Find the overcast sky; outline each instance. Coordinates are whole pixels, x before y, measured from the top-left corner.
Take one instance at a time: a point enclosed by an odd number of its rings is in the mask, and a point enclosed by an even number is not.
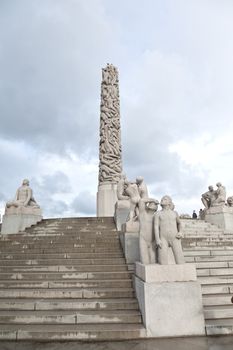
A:
[[[119,68],[120,88],[123,162],[124,171],[131,181],[137,176],[144,176],[151,196],[159,199],[166,194],[171,195],[179,213],[190,213],[201,208],[200,195],[207,190],[208,185],[221,181],[227,187],[227,195],[233,195],[233,15],[233,0],[28,0],[0,0],[0,205],[0,213],[4,212],[5,201],[13,198],[16,190],[24,178],[28,178],[37,201],[43,209],[44,217],[95,215],[98,168],[99,117],[101,70],[109,61]]]

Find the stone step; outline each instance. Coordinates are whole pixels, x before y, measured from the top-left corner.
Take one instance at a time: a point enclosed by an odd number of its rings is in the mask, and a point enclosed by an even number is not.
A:
[[[100,272],[121,271],[127,271],[127,265],[125,264],[119,264],[115,265],[113,264],[111,265],[75,265],[77,266],[69,265],[54,265],[56,266],[50,265],[51,266],[42,265],[14,266],[0,266],[0,273],[3,272],[12,272],[10,273],[17,272]]]
[[[221,256],[204,256],[198,257],[200,256],[187,257],[186,255],[186,262],[194,262],[198,263],[203,262],[233,262],[233,255],[225,255]]]
[[[12,280],[57,280],[61,281],[63,280],[68,281],[73,279],[80,280],[85,280],[83,279],[92,280],[99,280],[130,279],[133,272],[127,270],[125,271],[111,271],[107,272],[107,271],[100,272],[96,271],[94,272],[21,272],[17,273],[13,272],[9,273],[0,273],[0,280],[7,280],[5,279]]]
[[[217,285],[219,284],[214,285],[214,284],[212,285],[202,285],[201,287],[202,291],[202,295],[211,294],[228,294],[233,293],[233,284],[225,284]]]
[[[146,338],[146,329],[140,324],[85,324],[77,326],[78,325],[20,325],[20,327],[17,325],[2,324],[0,327],[0,340],[27,340],[40,341],[83,340],[87,341],[90,340],[99,341],[131,339]]]
[[[233,268],[218,268],[200,269],[201,268],[197,269],[197,276],[216,276],[233,275]]]
[[[103,254],[101,253],[57,253],[52,254],[40,253],[24,253],[14,254],[10,253],[12,254],[1,254],[0,257],[0,266],[1,264],[1,260],[13,260],[36,259],[40,260],[41,259],[83,259],[87,258],[92,259],[96,259],[103,258]],[[113,252],[107,253],[107,251],[104,255],[104,258],[122,258],[124,257],[123,252]],[[233,257],[232,260],[233,262]]]
[[[232,319],[228,318],[229,319],[215,319],[211,320],[211,319],[206,320],[206,332],[207,336],[216,335],[228,335],[233,334],[233,317]]]
[[[87,248],[73,247],[65,248],[67,247],[62,247],[56,248],[56,253],[64,253],[64,251],[69,254],[70,253],[103,253],[101,254],[110,253],[122,253],[122,249],[120,246],[116,248],[111,246],[107,247],[100,247],[102,248],[97,247]],[[20,253],[45,254],[43,253],[48,254],[53,253],[55,252],[53,247],[47,248],[34,249],[26,247],[17,249],[17,247],[11,248],[10,250],[7,246],[7,249],[0,249],[0,254],[4,253],[9,254]]]
[[[2,243],[8,242],[9,243],[19,242],[22,243],[42,241],[47,242],[51,241],[58,242],[66,242],[67,240],[67,234],[63,234],[63,233],[59,231],[55,234],[54,233],[52,234],[45,231],[46,235],[37,233],[35,234],[18,235],[18,237],[12,238],[11,235],[1,236],[0,239]],[[84,232],[82,233],[78,232],[73,235],[69,234],[68,238],[72,241],[83,240],[104,240],[109,241],[116,240],[120,237],[119,236],[117,232],[109,234],[101,232],[97,232],[93,233],[89,232]]]
[[[204,307],[209,306],[230,305],[232,309],[232,296],[228,294],[213,294],[209,295],[204,295],[203,298],[202,297]]]
[[[195,262],[196,267],[201,269],[206,268],[228,268],[229,266],[229,265],[228,261],[218,262],[220,261],[209,261],[207,262]]]
[[[233,249],[216,249],[212,250],[204,248],[203,250],[197,249],[199,250],[192,249],[194,250],[189,249],[191,250],[184,249],[184,256],[220,256],[226,255],[231,256],[233,255]]]
[[[226,276],[203,276],[205,277],[200,276],[199,275],[198,280],[201,284],[202,285],[220,284],[229,284],[233,283],[233,275],[230,275]]]
[[[55,252],[58,247],[58,249],[60,248],[67,249],[75,247],[82,248],[105,248],[109,246],[109,247],[116,248],[120,247],[120,242],[119,240],[115,240],[113,241],[106,242],[102,241],[91,241],[81,242],[81,241],[65,243],[47,242],[38,242],[23,244],[25,243],[17,243],[15,242],[11,244],[8,243],[10,242],[1,242],[1,251],[2,249],[3,251],[4,247],[10,248],[14,248],[16,247],[20,249],[21,248],[26,249],[24,248],[31,249],[45,249],[51,247],[52,247]]]
[[[204,313],[205,319],[222,319],[233,318],[233,309],[232,305],[224,305],[218,306],[212,305],[210,306],[206,306],[204,310]]]
[[[65,259],[43,259],[37,260],[39,259],[19,260],[15,259],[10,260],[8,259],[4,260],[0,260],[0,265],[1,267],[8,266],[8,267],[13,266],[44,266],[49,266],[54,265],[52,266],[61,265],[67,265],[76,267],[78,265],[86,265],[84,266],[93,265],[115,265],[119,264],[120,265],[124,264],[125,260],[126,259],[118,257],[116,258],[112,258],[106,259],[102,258],[94,259],[84,259],[80,258],[74,259],[69,258]]]
[[[132,298],[105,299],[101,298],[95,299],[78,299],[74,298],[70,299],[55,299],[34,299],[26,298],[28,299],[6,298],[2,298],[0,301],[0,310],[84,310],[134,310],[138,310],[138,304],[136,299]]]
[[[5,288],[9,289],[14,288],[132,288],[132,283],[131,279],[124,279],[122,280],[77,280],[61,281],[45,280],[41,281],[35,280],[37,281],[29,280],[31,281],[13,280],[12,281],[6,280],[0,281],[0,287],[1,289]]]
[[[85,298],[129,298],[134,297],[134,292],[132,288],[123,288],[119,289],[109,288],[102,289],[98,288],[81,289],[75,288],[57,289],[18,289],[13,290],[9,289],[8,290],[0,289],[0,298]]]
[[[22,311],[19,310],[15,311],[11,311],[7,310],[5,311],[0,311],[0,325],[3,324],[46,324],[85,324],[89,323],[93,324],[98,323],[109,323],[113,324],[118,323],[141,323],[141,316],[138,310],[114,310],[114,314],[111,310],[96,310],[66,311],[56,310],[30,311],[32,310]]]

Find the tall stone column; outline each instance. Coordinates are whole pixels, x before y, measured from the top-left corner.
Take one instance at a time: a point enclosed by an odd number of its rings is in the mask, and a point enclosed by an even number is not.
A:
[[[119,89],[118,71],[116,67],[111,64],[107,64],[106,68],[102,69],[101,99],[100,114],[100,133],[99,156],[99,177],[97,199],[97,216],[114,216],[114,209],[117,198],[116,188],[122,172],[121,141],[120,114]]]

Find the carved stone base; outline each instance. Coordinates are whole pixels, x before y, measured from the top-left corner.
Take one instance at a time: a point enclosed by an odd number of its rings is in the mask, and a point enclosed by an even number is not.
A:
[[[136,293],[143,319],[143,322],[147,332],[147,337],[167,337],[190,336],[205,335],[205,327],[200,283],[196,281],[196,272],[195,265],[190,264],[178,265],[143,265],[136,262],[136,273],[140,275],[135,277],[135,285]]]
[[[221,206],[215,206],[210,208],[205,212],[205,221],[216,225],[220,228],[221,228],[227,231],[232,231],[233,234],[233,207]]]
[[[113,183],[104,183],[98,186],[97,199],[97,217],[113,217],[114,215],[115,209],[115,205],[117,201],[117,185]]]
[[[12,208],[7,208],[5,215],[3,215],[3,219],[2,223],[1,234],[16,234],[23,231],[27,228],[37,223],[42,220],[42,212],[40,208],[24,207],[20,207],[16,208],[14,207],[10,207]]]
[[[130,201],[128,200],[118,200],[116,204],[115,205],[115,212],[114,217],[118,232],[119,231],[121,231],[123,223],[124,225],[129,215],[130,209]]]

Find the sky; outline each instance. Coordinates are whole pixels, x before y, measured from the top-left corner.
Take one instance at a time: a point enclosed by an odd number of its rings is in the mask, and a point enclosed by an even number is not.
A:
[[[226,188],[228,196],[233,195],[233,40],[233,2],[229,0],[24,0],[0,0],[0,214],[4,213],[5,202],[12,199],[24,178],[28,178],[36,199],[42,208],[45,217],[94,216],[96,212],[96,195],[98,183],[98,158],[101,70],[109,62],[118,67],[120,88],[123,170],[131,182],[138,176],[143,176],[148,186],[150,196],[159,200],[165,193],[172,197],[178,212],[191,214],[194,209],[198,211],[202,207],[200,199],[202,193],[207,191],[207,187],[220,181]]]

